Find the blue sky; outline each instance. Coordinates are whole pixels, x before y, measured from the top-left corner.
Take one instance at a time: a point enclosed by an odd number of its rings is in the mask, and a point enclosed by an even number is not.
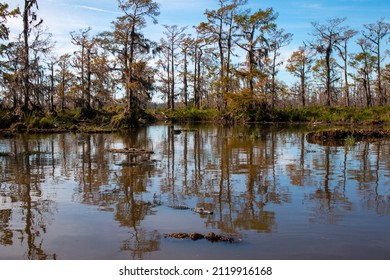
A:
[[[386,0],[319,0],[315,1],[299,0],[249,0],[247,7],[254,11],[271,7],[279,14],[278,25],[294,35],[292,44],[287,49],[293,50],[302,44],[302,41],[310,38],[309,34],[312,30],[311,22],[316,21],[323,23],[328,19],[338,17],[347,17],[346,25],[358,30],[362,29],[363,24],[373,23],[390,14],[390,2]],[[38,0],[40,10],[39,15],[44,19],[44,23],[48,28],[57,44],[57,52],[64,52],[71,47],[69,32],[90,27],[97,33],[103,31],[110,30],[112,21],[120,15],[116,0]],[[145,32],[150,39],[159,40],[162,36],[163,29],[162,24],[184,26],[193,26],[205,20],[204,13],[205,9],[216,9],[218,0],[155,0],[160,4],[161,12],[158,25],[154,27],[151,23]],[[15,37],[20,27],[20,19],[9,21]],[[23,0],[12,0],[10,6],[13,7],[17,5],[23,6]]]
[[[313,38],[309,35],[313,30],[311,22],[325,23],[330,19],[347,17],[345,24],[358,31],[363,30],[363,25],[377,22],[380,18],[384,18],[387,22],[390,18],[385,18],[390,14],[390,0],[316,0],[312,1],[304,0],[249,0],[246,8],[250,8],[253,12],[259,9],[273,8],[279,15],[277,22],[278,26],[293,34],[293,42],[282,50],[281,60],[285,60],[289,58],[292,52],[302,46],[302,42]],[[67,52],[72,52],[75,48],[70,42],[70,32],[91,27],[93,32],[98,33],[104,31],[111,30],[111,24],[117,17],[121,15],[118,9],[116,0],[38,0],[39,6],[39,16],[44,19],[44,23],[52,34],[56,44],[56,54],[61,55]],[[206,9],[212,10],[218,8],[218,0],[156,0],[160,5],[159,25],[150,24],[144,32],[148,38],[158,42],[163,35],[163,25],[169,25],[188,26],[188,32],[192,31],[191,27],[205,20],[204,13]],[[13,32],[11,36],[16,37],[21,29],[21,19],[13,19],[8,22]],[[281,68],[279,78],[288,83],[294,78]],[[23,0],[7,0],[11,7],[23,6]],[[350,52],[356,51],[356,44],[352,44]],[[389,49],[388,44],[381,49]],[[358,39],[360,35],[357,35],[354,40]]]

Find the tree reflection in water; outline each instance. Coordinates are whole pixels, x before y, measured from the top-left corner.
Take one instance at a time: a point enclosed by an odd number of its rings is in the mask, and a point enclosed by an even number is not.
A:
[[[305,236],[307,225],[334,225],[351,223],[350,214],[360,213],[362,220],[374,217],[379,221],[390,214],[389,182],[390,178],[389,141],[359,142],[350,147],[328,145],[322,146],[305,140],[306,128],[265,126],[250,127],[201,125],[181,128],[182,133],[176,134],[173,126],[155,126],[118,134],[66,134],[33,136],[19,135],[9,138],[0,138],[0,151],[5,153],[0,158],[0,197],[0,247],[0,258],[50,259],[65,258],[66,246],[73,246],[68,258],[106,258],[104,252],[109,250],[109,258],[122,258],[145,259],[164,249],[164,246],[177,246],[161,237],[168,233],[186,230],[205,234],[209,232],[240,236],[255,247],[262,246],[260,237]],[[86,254],[84,245],[77,243],[77,235],[81,233],[77,220],[82,219],[83,229],[95,248],[93,255]],[[201,207],[214,212],[213,216],[169,208],[170,205],[185,205],[191,208]],[[134,148],[150,150],[155,153],[128,153],[108,152],[112,149]],[[65,219],[68,204],[76,208],[77,216]],[[71,238],[67,245],[56,244],[56,235],[60,238]],[[258,251],[245,251],[247,258],[256,258]],[[270,248],[274,251],[280,250],[276,241]],[[90,217],[99,217],[100,226]],[[59,230],[70,230],[74,236],[64,233]],[[305,245],[306,241],[297,244],[297,250]],[[99,233],[95,229],[100,227],[106,229]]]
[[[23,254],[23,258],[30,259],[55,259],[57,254],[47,252],[44,248],[44,241],[47,231],[47,227],[56,211],[56,206],[54,201],[47,197],[42,197],[41,181],[45,178],[46,168],[51,161],[45,157],[50,147],[50,141],[44,143],[38,138],[33,138],[29,141],[25,136],[20,136],[13,139],[8,139],[8,147],[12,155],[8,157],[1,159],[2,172],[3,176],[1,184],[0,194],[2,198],[0,213],[1,217],[0,232],[1,235],[0,244],[4,246],[19,246],[25,248]]]

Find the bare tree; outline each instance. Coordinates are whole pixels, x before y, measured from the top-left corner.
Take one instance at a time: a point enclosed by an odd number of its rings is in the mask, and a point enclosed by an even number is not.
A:
[[[265,42],[268,50],[268,54],[270,54],[269,65],[271,79],[270,86],[271,98],[272,100],[271,105],[273,109],[276,103],[277,95],[277,84],[276,77],[278,72],[278,68],[283,62],[277,60],[280,55],[280,49],[287,45],[291,42],[292,38],[292,33],[285,33],[284,29],[276,29],[270,31],[270,36]]]
[[[49,93],[49,108],[50,112],[54,113],[54,103],[55,83],[55,67],[58,63],[59,61],[60,60],[56,57],[53,56],[49,58],[46,63],[50,74],[49,75],[50,80]]]
[[[277,17],[272,8],[265,10],[259,10],[251,14],[235,15],[235,21],[239,29],[238,35],[242,40],[235,43],[246,52],[246,63],[247,71],[243,74],[246,78],[248,82],[250,94],[253,96],[255,95],[255,84],[260,78],[264,78],[265,73],[263,65],[261,65],[268,56],[269,49],[265,45],[267,34],[276,29],[275,21]]]
[[[326,81],[325,85],[326,103],[327,107],[331,105],[332,96],[331,79],[331,62],[332,54],[337,45],[346,39],[343,35],[346,29],[346,27],[340,25],[347,19],[345,18],[334,18],[336,19],[331,19],[325,24],[320,24],[317,22],[312,22],[312,26],[314,27],[314,31],[312,34],[316,39],[311,45],[317,52],[325,56],[325,67]]]
[[[151,50],[152,42],[144,37],[141,30],[146,27],[148,17],[157,25],[157,17],[159,14],[159,5],[152,0],[118,0],[120,10],[125,14],[117,18],[114,23],[114,31],[110,32],[105,32],[101,34],[99,39],[104,49],[108,50],[117,57],[120,65],[122,76],[122,82],[126,94],[127,102],[126,114],[127,116],[127,123],[134,126],[138,125],[138,121],[141,98],[139,95],[141,87],[143,83],[141,79],[149,77],[137,76],[143,74],[139,71],[144,65],[144,61],[139,60],[141,55]]]
[[[348,74],[348,44],[349,40],[355,36],[358,32],[354,30],[350,29],[346,30],[345,30],[342,36],[344,39],[340,41],[340,43],[336,45],[337,50],[338,48],[339,55],[342,59],[344,65],[340,67],[344,70],[344,91],[345,105],[349,107],[350,105],[349,89]]]
[[[79,69],[80,73],[80,85],[82,96],[82,108],[88,113],[91,109],[91,82],[92,74],[91,65],[95,55],[96,55],[96,51],[94,49],[96,44],[96,40],[89,35],[91,28],[87,28],[78,32],[80,33],[71,32],[71,40],[74,45],[80,47],[80,51],[75,51],[75,67]]]
[[[219,78],[218,82],[219,86],[217,90],[217,100],[218,98],[217,106],[220,110],[226,107],[225,95],[229,91],[230,85],[231,63],[231,56],[234,45],[233,41],[234,25],[234,18],[237,13],[238,15],[238,8],[247,3],[247,0],[218,0],[219,4],[219,8],[216,10],[206,10],[205,14],[207,18],[207,22],[200,23],[197,29],[200,34],[201,33],[210,45],[215,44],[217,45],[218,58],[220,63],[219,68]]]
[[[356,77],[357,82],[361,83],[363,87],[366,99],[366,106],[371,108],[372,104],[372,93],[371,86],[372,74],[374,70],[376,58],[375,56],[371,54],[371,44],[368,40],[363,38],[358,40],[357,42],[361,49],[360,53],[352,55],[352,60],[350,64],[357,70],[357,79]]]
[[[163,40],[163,46],[162,48],[166,53],[165,57],[167,58],[167,67],[169,88],[168,95],[168,108],[174,111],[175,107],[175,101],[176,93],[175,89],[176,83],[176,67],[178,59],[179,54],[177,50],[180,48],[180,45],[185,35],[184,32],[187,27],[180,27],[180,28],[176,25],[169,26],[164,24],[165,29],[164,34],[166,37],[166,41]]]
[[[22,17],[23,15],[23,50],[23,93],[24,97],[23,106],[23,111],[29,110],[30,96],[31,91],[30,72],[30,36],[32,29],[36,28],[41,25],[43,21],[42,19],[38,20],[37,14],[34,8],[38,10],[38,0],[24,0],[24,7]]]
[[[307,86],[308,74],[311,69],[313,61],[312,54],[302,47],[300,50],[294,52],[291,56],[287,61],[286,69],[290,73],[299,78],[300,82],[299,88],[300,94],[300,98],[302,103],[302,107],[306,107],[306,95],[307,97],[306,90]]]
[[[190,35],[186,35],[188,36],[183,37],[180,45],[182,58],[181,62],[182,66],[182,70],[181,73],[183,85],[182,93],[184,101],[184,105],[187,107],[188,106],[189,92],[188,90],[189,86],[189,75],[190,77],[189,63],[190,57],[193,50],[194,40]]]
[[[72,83],[73,83],[74,76],[70,68],[70,62],[71,56],[68,54],[64,54],[59,58],[58,63],[58,69],[56,70],[56,74],[57,84],[56,91],[60,100],[59,99],[61,111],[64,111],[66,107],[67,96]]]
[[[381,64],[382,60],[381,47],[381,42],[384,38],[390,34],[390,23],[386,23],[383,18],[374,24],[368,24],[364,25],[365,30],[363,31],[363,35],[367,40],[371,42],[372,50],[376,57],[376,69],[377,75],[376,84],[376,88],[379,98],[379,104],[382,106],[387,103],[387,97],[382,87],[382,81]]]

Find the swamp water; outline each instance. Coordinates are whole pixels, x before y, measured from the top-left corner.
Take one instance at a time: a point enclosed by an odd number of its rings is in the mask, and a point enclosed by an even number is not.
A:
[[[179,131],[167,126],[153,126],[124,134],[82,134],[20,135],[0,138],[0,259],[66,259],[70,260],[91,259],[364,259],[390,259],[390,140],[365,141],[339,146],[327,146],[307,142],[305,128],[252,127],[226,127],[209,125]],[[206,235],[211,232],[232,238],[233,242],[170,238],[168,234],[194,232]],[[123,148],[145,149],[154,153],[124,153]],[[214,213],[197,213],[190,210],[197,207]]]

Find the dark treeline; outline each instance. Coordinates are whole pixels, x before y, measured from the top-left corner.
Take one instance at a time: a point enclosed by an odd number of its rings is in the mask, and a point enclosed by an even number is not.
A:
[[[23,7],[11,7],[12,4],[0,3],[0,106],[2,112],[11,112],[13,117],[21,119],[27,114],[38,113],[48,116],[56,116],[64,111],[78,109],[83,117],[91,117],[104,110],[112,113],[108,119],[112,125],[137,124],[153,95],[161,97],[168,109],[173,110],[179,105],[189,108],[214,108],[221,112],[260,112],[277,108],[297,108],[317,105],[359,107],[385,106],[389,104],[390,78],[390,64],[384,63],[386,54],[385,43],[390,33],[390,24],[383,19],[371,24],[363,25],[361,30],[353,30],[346,24],[346,18],[335,18],[322,23],[313,22],[311,37],[284,62],[281,58],[281,50],[290,43],[293,35],[277,25],[278,13],[271,8],[253,11],[246,8],[247,0],[217,0],[218,10],[205,10],[204,21],[193,27],[172,25],[165,25],[161,40],[157,42],[150,40],[145,32],[146,24],[156,24],[160,13],[159,5],[152,0],[118,0],[118,6],[122,14],[113,21],[110,30],[95,35],[92,28],[71,32],[71,42],[78,50],[58,56],[53,53],[55,45],[48,29],[44,28],[44,21],[39,14],[39,0],[25,0]],[[11,39],[7,21],[11,17],[18,17],[23,23],[23,29],[16,39]],[[297,82],[288,85],[277,77],[282,66],[295,77]],[[354,53],[350,52],[352,43],[358,51]]]

